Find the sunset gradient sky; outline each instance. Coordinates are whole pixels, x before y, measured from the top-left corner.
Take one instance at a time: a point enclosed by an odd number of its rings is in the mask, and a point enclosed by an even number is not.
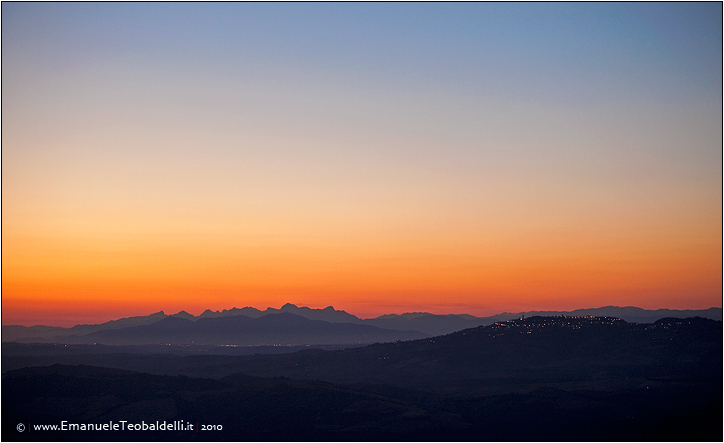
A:
[[[2,323],[64,325],[101,322],[125,316],[250,306],[262,309],[288,302],[318,308],[330,305],[362,317],[411,311],[483,315],[530,310],[566,310],[611,305],[683,309],[722,307],[722,3],[701,3],[6,3],[2,3]]]

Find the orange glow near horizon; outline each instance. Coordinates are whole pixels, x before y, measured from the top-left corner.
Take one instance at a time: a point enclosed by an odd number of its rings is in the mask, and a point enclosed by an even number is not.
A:
[[[3,268],[3,324],[37,324],[36,318],[56,319],[51,324],[67,326],[81,322],[96,323],[125,316],[144,315],[162,310],[172,314],[183,309],[196,315],[206,309],[217,310],[248,306],[264,309],[289,302],[310,307],[332,306],[362,317],[414,311],[491,315],[505,311],[565,310],[612,305],[678,309],[701,309],[721,305],[721,236],[710,241],[691,232],[687,237],[670,235],[666,244],[656,236],[614,234],[586,236],[586,232],[546,233],[504,237],[505,231],[494,232],[491,238],[463,230],[442,230],[438,236],[411,233],[378,239],[343,236],[325,244],[314,231],[308,236],[316,241],[270,241],[268,245],[238,247],[228,236],[190,237],[184,243],[175,238],[137,237],[135,242],[121,236],[60,242],[16,240],[5,232]]]
[[[641,7],[604,3],[570,9],[561,4],[542,16],[537,5],[429,4],[374,5],[383,15],[357,4],[298,4],[300,15],[266,4],[2,2],[2,325],[98,323],[126,316],[251,306],[260,309],[291,303],[319,308],[331,306],[362,317],[414,311],[492,315],[505,311],[567,310],[614,305],[658,309],[702,309],[722,306],[722,153],[721,4],[649,4]]]

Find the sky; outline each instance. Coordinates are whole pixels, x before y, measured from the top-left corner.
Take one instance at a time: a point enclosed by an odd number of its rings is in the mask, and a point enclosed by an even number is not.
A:
[[[2,2],[2,324],[70,326],[156,312],[278,307],[287,302],[314,308],[332,306],[362,317],[417,311],[482,315],[531,310],[567,310],[614,305],[659,309],[702,309],[722,306],[722,3],[25,3]]]

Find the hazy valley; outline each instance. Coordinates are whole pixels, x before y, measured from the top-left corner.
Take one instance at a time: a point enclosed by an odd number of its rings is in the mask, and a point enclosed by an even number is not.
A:
[[[334,309],[316,310],[287,305],[278,312],[250,311],[254,316],[213,313],[196,317],[188,315],[137,317],[108,324],[53,330],[44,343],[3,343],[3,436],[11,440],[378,440],[720,440],[722,436],[722,321],[693,316],[685,319],[668,317],[644,324],[606,316],[526,316],[435,336],[419,331],[381,328]],[[68,431],[20,433],[13,427],[18,423],[59,423],[64,420],[74,423],[183,421],[221,424],[223,429],[201,433],[190,431],[118,433]],[[389,324],[403,325],[427,315],[413,314],[381,318]],[[454,315],[450,322],[486,322],[490,319]],[[431,316],[428,323],[440,327],[449,316]],[[359,342],[366,337],[377,342],[366,346]],[[385,341],[386,334],[409,334]],[[50,343],[52,337],[64,337],[66,342]],[[213,338],[237,342],[213,344]],[[721,310],[710,310],[703,314],[721,315]],[[90,337],[106,344],[88,344]]]

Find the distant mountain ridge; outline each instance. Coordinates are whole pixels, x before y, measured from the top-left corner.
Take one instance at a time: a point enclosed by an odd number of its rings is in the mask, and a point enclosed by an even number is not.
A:
[[[242,315],[254,318],[258,318],[268,314],[289,313],[303,317],[312,320],[319,320],[334,323],[363,323],[361,319],[344,311],[339,311],[330,306],[323,309],[316,309],[305,307],[299,307],[291,303],[287,303],[279,309],[269,307],[264,311],[251,307],[245,307],[241,309],[233,308],[229,310],[217,311],[212,311],[208,309],[198,316],[199,319],[204,318],[212,318]]]
[[[354,345],[424,338],[428,334],[412,331],[388,330],[371,325],[347,323],[334,323],[318,320],[311,320],[304,317],[286,312],[282,312],[254,318],[242,315],[207,318],[195,318],[191,320],[185,315],[171,315],[149,324],[136,325],[123,328],[101,329],[85,334],[54,335],[46,337],[26,337],[15,340],[21,342],[121,345],[158,345],[162,344],[185,345],[229,345],[236,346],[279,345],[283,346],[347,344]]]
[[[38,337],[45,338],[54,336],[77,335],[87,334],[102,330],[109,330],[155,323],[167,317],[163,311],[161,311],[145,316],[137,316],[118,319],[99,324],[84,324],[78,325],[68,328],[40,325],[29,327],[14,325],[2,325],[2,341],[15,341],[18,339],[28,337]]]
[[[516,313],[503,313],[487,317],[478,317],[467,314],[455,314],[441,315],[424,312],[416,312],[400,314],[387,314],[375,318],[363,319],[341,310],[337,310],[330,306],[323,309],[315,309],[287,303],[278,309],[270,307],[263,311],[252,307],[225,309],[221,311],[206,310],[197,317],[185,311],[170,315],[160,311],[147,316],[129,317],[94,325],[77,325],[69,328],[46,326],[35,326],[29,327],[14,325],[2,326],[2,341],[45,342],[52,340],[66,343],[66,337],[75,336],[73,343],[86,343],[78,337],[95,334],[99,337],[110,337],[118,334],[103,332],[150,325],[169,318],[182,319],[193,323],[203,320],[242,316],[246,318],[257,319],[267,316],[285,313],[311,320],[337,324],[348,324],[372,326],[385,330],[415,332],[431,336],[443,335],[469,328],[489,325],[499,321],[511,320],[525,316],[603,316],[620,318],[628,322],[641,323],[652,323],[662,318],[671,317],[699,317],[722,321],[722,308],[711,308],[704,310],[671,310],[667,309],[647,310],[636,307],[624,307],[610,306],[569,311],[532,311]],[[403,338],[390,338],[394,341]]]

